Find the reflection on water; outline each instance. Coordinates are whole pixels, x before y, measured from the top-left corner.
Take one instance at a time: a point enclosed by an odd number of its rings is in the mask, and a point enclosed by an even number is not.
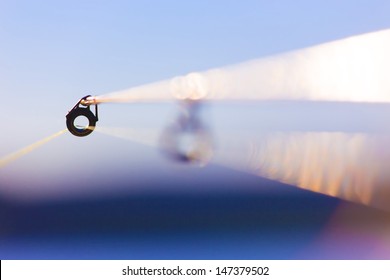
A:
[[[385,134],[345,133],[339,132],[267,132],[247,143],[248,150],[245,159],[241,158],[241,167],[258,175],[309,190],[390,211],[390,169],[390,153],[388,148],[390,136]]]

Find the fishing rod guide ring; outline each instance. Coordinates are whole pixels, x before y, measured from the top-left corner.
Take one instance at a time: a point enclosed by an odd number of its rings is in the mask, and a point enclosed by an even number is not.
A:
[[[98,120],[98,107],[95,103],[95,115],[91,110],[89,105],[84,106],[82,103],[89,97],[92,95],[87,95],[79,100],[74,107],[70,110],[66,116],[66,124],[69,131],[74,135],[79,137],[83,137],[89,135],[94,129]],[[88,120],[88,126],[84,127],[77,127],[74,122],[77,118],[81,116],[85,116]]]

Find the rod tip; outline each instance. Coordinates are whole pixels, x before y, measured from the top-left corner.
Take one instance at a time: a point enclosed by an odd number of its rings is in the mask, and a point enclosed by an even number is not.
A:
[[[96,105],[98,103],[95,96],[89,96],[89,97],[82,99],[81,98],[80,104],[86,106],[92,105]]]

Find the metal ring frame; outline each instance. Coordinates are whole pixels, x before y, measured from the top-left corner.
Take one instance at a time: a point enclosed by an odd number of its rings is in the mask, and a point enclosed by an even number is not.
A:
[[[89,105],[83,108],[81,102],[91,96],[92,95],[87,95],[79,100],[76,104],[69,112],[66,116],[66,124],[69,131],[74,135],[79,137],[83,137],[88,135],[93,132],[94,129],[98,120],[98,113],[97,104],[95,104],[95,115],[91,110]],[[87,127],[79,128],[81,127],[76,127],[76,126],[74,122],[79,116],[83,116],[87,118],[89,123]]]

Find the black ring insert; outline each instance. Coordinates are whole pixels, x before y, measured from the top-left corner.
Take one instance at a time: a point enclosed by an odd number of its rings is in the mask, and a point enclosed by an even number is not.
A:
[[[94,129],[98,120],[97,111],[97,106],[95,103],[95,111],[96,115],[94,115],[90,109],[90,106],[82,107],[81,102],[83,100],[84,100],[91,95],[89,95],[82,98],[78,102],[66,116],[66,124],[69,131],[74,135],[79,137],[83,137],[88,135],[93,132]],[[78,116],[83,116],[87,118],[89,123],[87,127],[83,127],[81,128],[76,126],[74,122],[77,117],[80,117]]]

